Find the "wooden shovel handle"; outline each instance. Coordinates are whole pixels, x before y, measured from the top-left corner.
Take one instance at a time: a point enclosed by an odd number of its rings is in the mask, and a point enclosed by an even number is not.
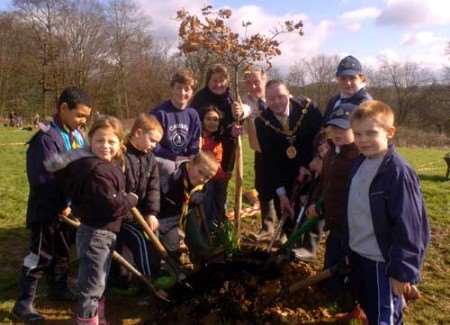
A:
[[[333,271],[329,269],[320,272],[315,275],[308,277],[305,279],[301,281],[295,283],[291,285],[288,289],[289,293],[292,293],[306,287],[313,285],[331,277],[333,275]]]

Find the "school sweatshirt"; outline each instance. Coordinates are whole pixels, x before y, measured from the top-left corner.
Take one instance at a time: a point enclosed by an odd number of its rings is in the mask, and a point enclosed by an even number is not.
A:
[[[160,143],[155,148],[154,153],[156,156],[175,161],[180,156],[187,156],[196,155],[199,151],[199,146],[201,130],[201,124],[199,116],[196,110],[191,107],[188,107],[182,110],[175,107],[169,99],[149,112],[158,119],[165,131]]]

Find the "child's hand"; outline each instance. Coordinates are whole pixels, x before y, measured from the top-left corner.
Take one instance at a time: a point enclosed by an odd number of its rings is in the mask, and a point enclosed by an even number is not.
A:
[[[60,218],[65,218],[69,217],[69,216],[71,213],[71,209],[69,206],[67,207],[61,211],[58,215]]]
[[[292,207],[287,196],[283,195],[281,196],[280,197],[280,207],[282,214],[286,215],[291,218],[293,218],[294,214],[293,208]]]
[[[408,282],[402,282],[391,277],[390,280],[393,292],[394,292],[394,294],[400,297],[401,296],[404,294],[409,295],[412,289],[411,286],[412,285]]]
[[[297,177],[297,181],[300,183],[302,183],[306,181],[312,176],[310,171],[306,168],[302,166],[301,166],[299,170],[299,173]]]
[[[306,213],[307,218],[309,219],[313,219],[319,216],[318,215],[315,205],[316,204],[312,204],[308,206]]]
[[[152,215],[148,215],[146,219],[147,223],[152,231],[155,232],[159,227],[159,220],[155,217],[157,216]]]

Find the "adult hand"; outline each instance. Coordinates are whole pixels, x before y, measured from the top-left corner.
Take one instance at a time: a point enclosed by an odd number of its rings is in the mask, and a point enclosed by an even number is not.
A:
[[[243,106],[240,102],[236,101],[232,103],[232,111],[233,117],[237,120],[241,119],[244,113]]]
[[[286,215],[292,219],[294,215],[294,211],[291,205],[287,196],[283,195],[281,196],[280,197],[280,205],[281,213],[284,215]]]
[[[155,215],[148,215],[146,219],[146,221],[152,231],[155,232],[159,227],[159,222]]]
[[[236,124],[238,123],[233,123],[231,131],[231,135],[234,137],[237,137],[243,133],[243,129],[242,125]]]

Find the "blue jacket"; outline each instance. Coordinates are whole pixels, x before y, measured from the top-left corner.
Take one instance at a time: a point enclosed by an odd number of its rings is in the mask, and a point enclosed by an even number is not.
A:
[[[370,186],[369,193],[370,206],[375,234],[379,247],[386,262],[386,274],[391,277],[403,282],[417,283],[420,279],[420,269],[423,262],[426,247],[430,239],[430,233],[427,214],[417,175],[411,167],[396,152],[392,144],[388,150]],[[361,155],[356,159],[353,167],[349,184],[365,157]]]
[[[53,156],[67,151],[64,141],[55,122],[53,122],[47,125],[43,125],[39,131],[28,141],[29,146],[26,153],[26,169],[30,189],[29,192],[26,221],[28,227],[35,223],[43,223],[52,221],[56,219],[59,212],[66,207],[68,202],[61,189],[56,182],[54,173],[46,171],[43,163]]]
[[[173,106],[170,100],[163,102],[163,103],[152,111],[150,113],[155,115],[161,124],[164,130],[164,134],[162,140],[156,147],[154,151],[155,155],[166,159],[175,160],[179,156],[189,156],[197,154],[199,151],[200,138],[201,132],[201,124],[199,116],[195,109],[188,107],[183,110],[180,110]]]
[[[371,100],[372,96],[370,95],[365,87],[363,87],[357,92],[352,96],[347,98],[341,98],[339,94],[330,99],[326,107],[325,113],[324,113],[323,117],[323,121],[324,125],[327,122],[331,115],[335,110],[335,105],[338,100],[341,100],[341,103],[349,103],[355,105],[359,105],[363,102],[367,100]]]

